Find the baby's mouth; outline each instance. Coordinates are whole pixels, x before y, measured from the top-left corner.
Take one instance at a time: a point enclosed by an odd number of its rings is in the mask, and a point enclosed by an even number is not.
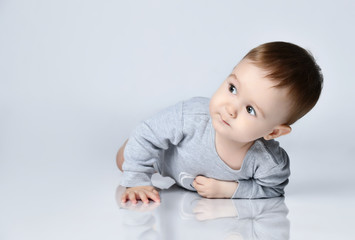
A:
[[[230,126],[230,124],[229,124],[225,121],[223,119],[223,121],[226,125]]]
[[[230,124],[223,119],[221,115],[220,114],[220,118],[222,122],[230,127]]]

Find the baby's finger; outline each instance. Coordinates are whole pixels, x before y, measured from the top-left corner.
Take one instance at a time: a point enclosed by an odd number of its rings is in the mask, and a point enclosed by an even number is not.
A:
[[[129,200],[134,204],[138,203],[137,202],[136,198],[136,194],[134,192],[130,192],[128,195]]]
[[[201,186],[195,179],[193,182],[193,186],[197,192],[198,191],[200,191],[198,190],[202,187]]]
[[[197,176],[194,180],[194,181],[196,184],[200,184],[202,180],[200,176]]]
[[[200,196],[205,197],[207,196],[205,192],[201,191],[197,191],[197,192]]]
[[[121,202],[124,203],[127,201],[127,193],[124,193],[121,197]]]
[[[145,203],[149,203],[149,201],[145,193],[143,192],[139,192],[139,196],[142,202]]]
[[[148,196],[148,197],[154,201],[155,202],[160,202],[160,197],[158,192],[157,191],[155,192],[157,193],[148,191],[146,192]]]

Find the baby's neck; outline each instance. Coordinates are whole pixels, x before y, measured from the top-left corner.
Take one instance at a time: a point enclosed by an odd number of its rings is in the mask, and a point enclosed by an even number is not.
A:
[[[227,165],[233,169],[238,170],[241,168],[244,158],[249,149],[254,143],[254,141],[252,142],[245,143],[241,143],[229,140],[220,136],[216,132],[215,139],[215,145],[217,152],[219,156]]]

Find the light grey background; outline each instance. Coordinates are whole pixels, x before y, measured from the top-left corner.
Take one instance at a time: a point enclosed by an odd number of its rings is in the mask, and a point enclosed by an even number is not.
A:
[[[99,214],[103,206],[109,206],[120,176],[114,162],[116,151],[138,123],[163,108],[182,100],[195,96],[210,97],[246,52],[264,42],[280,40],[292,42],[311,50],[322,69],[325,79],[324,89],[318,105],[305,117],[295,124],[291,135],[280,138],[281,144],[289,153],[292,163],[292,174],[286,197],[329,194],[334,195],[346,194],[354,188],[354,158],[352,151],[355,147],[353,138],[355,117],[354,111],[355,93],[354,73],[355,37],[353,27],[355,20],[355,2],[350,0],[332,1],[287,1],[283,0],[265,1],[112,1],[86,1],[72,0],[50,1],[0,0],[0,206],[1,214],[0,221],[0,239],[10,239],[14,236],[37,236],[36,226],[47,222],[48,233],[60,225],[57,219],[66,219],[65,211],[83,214],[90,208],[92,214]],[[20,233],[16,231],[18,225],[25,229]],[[86,224],[97,226],[99,220]],[[47,218],[53,220],[55,224],[49,225]],[[107,207],[107,214],[111,215],[111,209]],[[100,197],[107,193],[108,198]]]

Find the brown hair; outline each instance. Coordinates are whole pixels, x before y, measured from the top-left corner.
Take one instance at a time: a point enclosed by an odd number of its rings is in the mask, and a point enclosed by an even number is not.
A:
[[[285,42],[269,42],[261,45],[251,50],[243,59],[247,59],[257,66],[268,72],[266,76],[277,83],[275,87],[280,88],[288,88],[292,101],[291,109],[288,120],[285,124],[290,125],[292,124],[302,117],[314,107],[320,96],[323,84],[323,76],[320,69],[311,53],[300,47],[294,44]]]

